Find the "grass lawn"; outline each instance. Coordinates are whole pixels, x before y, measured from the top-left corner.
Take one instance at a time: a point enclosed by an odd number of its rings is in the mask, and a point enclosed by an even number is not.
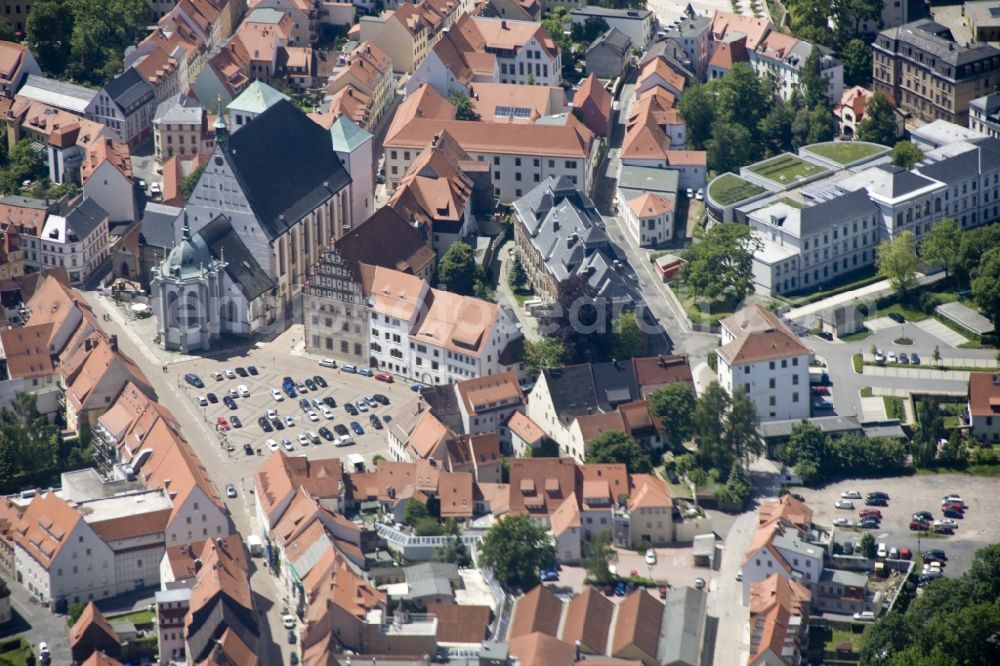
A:
[[[821,651],[834,652],[838,644],[851,642],[854,652],[860,652],[863,647],[867,637],[866,633],[832,628],[828,627],[822,629],[815,627],[811,627],[809,636],[810,652],[816,654],[817,658],[813,661],[822,661]],[[844,661],[839,663],[853,663]]]
[[[843,165],[849,164],[883,151],[884,147],[862,143],[850,142],[832,142],[808,147],[809,151]]]
[[[898,419],[901,421],[905,421],[905,410],[903,400],[902,398],[894,396],[883,396],[883,397],[887,418],[892,419]]]
[[[733,174],[725,174],[712,183],[709,189],[709,194],[712,199],[721,206],[727,206],[764,192],[764,188],[749,182]]]
[[[939,474],[966,474],[974,476],[993,477],[1000,477],[1000,465],[970,465],[964,468],[937,467],[935,468],[917,468],[916,473],[919,476],[931,476]],[[942,536],[940,535],[931,535],[934,536]]]
[[[107,619],[110,621],[129,622],[136,625],[149,624],[153,623],[155,620],[155,612],[148,610],[139,610],[122,615],[110,617]]]
[[[515,300],[517,300],[518,304],[521,308],[524,308],[526,302],[534,298],[535,298],[535,294],[530,291],[512,290]]]
[[[5,666],[26,666],[30,657],[32,662],[35,662],[31,648],[28,642],[20,638],[10,640],[0,643],[0,665]]]
[[[872,316],[880,317],[884,317],[891,313],[897,313],[902,315],[906,320],[911,322],[916,321],[920,321],[928,318],[928,315],[921,310],[902,303],[895,303],[889,306],[877,308]]]
[[[862,374],[864,365],[863,360],[863,354],[856,354],[852,356],[852,362],[854,370],[857,374]]]
[[[784,197],[774,202],[779,203],[789,206],[790,208],[801,209],[805,207],[803,203],[788,197]]]
[[[958,344],[958,348],[971,349],[982,349],[986,348],[983,344],[977,341],[968,341],[959,345]]]
[[[749,171],[780,184],[793,184],[802,179],[818,175],[828,170],[823,167],[807,162],[792,154],[787,153],[748,167]]]
[[[872,335],[872,331],[867,328],[863,328],[862,330],[854,333],[843,336],[840,336],[840,340],[847,342],[852,342],[862,340]]]

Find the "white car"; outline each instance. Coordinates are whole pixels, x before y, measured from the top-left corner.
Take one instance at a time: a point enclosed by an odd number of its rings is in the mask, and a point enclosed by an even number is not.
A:
[[[320,366],[328,368],[336,368],[337,366],[335,359],[325,358],[318,362]]]
[[[227,394],[230,398],[235,399],[239,397],[239,394],[236,389],[229,389],[228,393]]]
[[[841,492],[840,496],[843,499],[862,499],[862,494],[857,490],[849,490]]]
[[[898,363],[898,358],[895,352],[889,352],[887,356],[887,362],[892,363]]]
[[[315,411],[311,410],[307,411],[307,416],[311,422],[315,422],[319,420],[319,416],[318,415]]]
[[[223,379],[223,375],[221,372],[215,371],[210,373],[210,376],[214,379],[218,381]]]
[[[307,435],[301,432],[298,436],[298,442],[300,446],[309,446],[310,441]]]
[[[884,354],[881,350],[876,350],[874,355],[874,359],[876,363],[883,363],[887,360]]]
[[[152,196],[159,196],[163,193],[159,183],[152,183],[149,188],[149,191]]]
[[[202,395],[198,395],[195,400],[199,406],[207,406],[208,402],[206,397]]]
[[[267,419],[272,420],[278,418],[277,410],[273,409],[268,409],[266,413]]]
[[[287,438],[283,438],[281,443],[284,449],[289,452],[293,451],[294,449],[292,442]]]
[[[865,622],[873,622],[877,619],[873,611],[861,611],[853,614],[854,621]]]
[[[886,558],[888,554],[888,548],[885,542],[879,542],[877,550],[877,558]]]
[[[284,418],[285,425],[288,427],[294,427],[295,423],[294,419],[291,415],[286,415]]]
[[[961,496],[957,495],[946,495],[942,500],[942,504],[952,503],[956,503],[960,504],[964,506],[965,504],[964,500]]]
[[[324,417],[329,420],[334,418],[333,412],[327,407],[324,404],[320,409]]]
[[[702,188],[699,188],[696,193],[696,197],[695,195],[696,200],[700,201],[704,200],[704,192]]]
[[[656,554],[654,549],[648,549],[645,554],[645,558],[646,564],[651,566],[656,564],[657,560]]]
[[[239,385],[237,389],[238,392],[241,397],[249,397],[250,393],[249,388],[245,385]]]
[[[691,187],[686,189],[686,194],[689,199],[694,197],[694,191]]]
[[[368,412],[368,405],[362,398],[356,401],[355,405],[358,410],[362,412]]]
[[[272,439],[268,439],[266,442],[268,449],[273,452],[279,450],[279,445],[276,440]]]
[[[843,509],[852,510],[855,508],[853,501],[845,499],[841,499],[843,500],[838,500],[835,504],[835,508],[839,509]]]
[[[302,394],[307,393],[308,389],[305,384],[301,381],[296,383],[295,388],[298,393]]]
[[[271,394],[274,399],[279,402],[284,400],[284,394],[280,390],[272,388],[271,390]]]
[[[226,369],[224,372],[226,378],[231,379],[235,379],[236,376],[234,371],[230,369]]]
[[[320,439],[319,435],[315,432],[310,430],[306,434],[310,441],[314,443],[319,443]]]
[[[835,518],[833,522],[834,526],[841,527],[851,527],[852,523],[851,519],[843,517],[838,517],[840,518]]]
[[[345,446],[353,444],[353,440],[350,435],[346,434],[344,435],[340,435],[336,443],[336,446]]]
[[[953,519],[947,518],[943,518],[938,520],[935,520],[933,524],[935,527],[940,526],[947,526],[953,528],[953,529],[958,527],[958,523]]]
[[[296,621],[294,617],[290,614],[283,614],[281,617],[283,627],[287,629],[293,629],[296,625]]]

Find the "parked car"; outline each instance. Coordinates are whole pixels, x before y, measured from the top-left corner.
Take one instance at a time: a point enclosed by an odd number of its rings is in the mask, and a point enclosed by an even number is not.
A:
[[[228,396],[223,397],[223,404],[231,410],[237,410],[237,405],[235,400]]]
[[[328,358],[323,358],[319,363],[320,366],[333,369],[337,367],[337,363],[334,359]]]
[[[216,394],[210,392],[206,396],[207,402],[213,404],[217,404],[219,400]]]
[[[887,316],[893,321],[899,324],[903,324],[906,321],[904,316],[898,313],[890,312]]]
[[[954,520],[948,517],[933,521],[933,526],[948,526],[954,528],[958,528],[958,523]]]
[[[287,438],[282,438],[281,443],[282,447],[287,451],[290,452],[294,450],[292,442]]]
[[[239,377],[244,378],[248,376],[248,373],[245,368],[241,367],[236,367],[235,372]]]
[[[310,409],[310,410],[306,412],[308,418],[311,422],[315,422],[319,421],[319,415],[314,411]]]
[[[250,393],[249,388],[245,385],[240,385],[237,387],[237,391],[240,397],[249,397]]]
[[[340,367],[341,372],[352,374],[357,374],[357,367],[352,364],[345,364]]]
[[[199,389],[204,388],[204,383],[197,374],[191,373],[187,373],[184,377],[185,381],[192,386]]]
[[[912,514],[912,519],[915,521],[925,522],[929,522],[933,520],[933,514],[928,511],[919,511]]]
[[[868,498],[879,498],[884,499],[888,501],[891,498],[888,494],[882,491],[872,491],[865,496]]]
[[[257,419],[258,424],[264,432],[272,432],[273,428],[270,421],[265,417],[262,416]]]
[[[342,424],[336,424],[333,428],[335,433],[340,436],[346,435],[350,434],[348,428]]]
[[[888,548],[885,542],[880,542],[877,548],[877,552],[876,556],[881,559],[886,558],[888,553]]]
[[[654,549],[651,548],[646,550],[645,556],[645,560],[647,565],[652,566],[656,564],[657,560],[656,554]]]
[[[704,200],[704,193],[703,188],[699,188],[697,191],[695,196],[696,200],[700,201]]]
[[[880,522],[878,520],[871,518],[860,519],[856,524],[856,526],[863,529],[876,529],[880,526]]]
[[[309,445],[310,441],[309,437],[304,433],[300,433],[297,438],[298,444],[303,447]]]
[[[280,431],[284,430],[285,426],[280,418],[276,418],[272,419],[272,424],[275,429],[276,430]]]
[[[229,431],[231,427],[227,420],[225,416],[220,416],[217,418],[216,425],[217,429],[221,429],[225,431]]]
[[[297,394],[294,386],[288,386],[283,389],[285,393],[289,398],[293,399],[297,397]]]
[[[380,372],[374,375],[374,379],[387,383],[393,383],[394,379],[391,374]]]
[[[899,549],[896,547],[892,547],[889,549],[888,558],[891,559],[899,559]]]
[[[626,586],[624,582],[619,582],[615,585],[614,592],[615,596],[624,597],[626,592],[625,591]]]
[[[898,555],[899,559],[904,560],[912,560],[912,552],[908,547],[903,547],[899,549]]]
[[[874,358],[875,362],[880,364],[886,362],[886,357],[883,351],[877,348],[874,354]]]
[[[892,363],[898,363],[898,358],[895,352],[889,352],[887,355],[887,362]]]
[[[865,500],[865,504],[869,506],[888,506],[888,500],[880,497],[870,497]]]
[[[227,483],[225,488],[227,497],[232,498],[237,497],[237,492],[235,486],[231,483]]]
[[[221,372],[217,371],[210,372],[210,376],[217,381],[221,381],[224,377],[224,376]]]
[[[946,495],[942,501],[942,505],[956,503],[966,506],[964,500],[960,495],[951,494],[953,495]]]
[[[388,397],[382,394],[376,393],[372,397],[375,401],[382,405],[389,405],[390,401]]]
[[[370,369],[366,368],[359,368],[358,370],[358,374],[367,377],[372,377],[373,373]]]
[[[324,378],[316,374],[313,378],[313,382],[318,386],[322,388],[327,388],[328,384]]]
[[[933,533],[941,535],[954,535],[954,528],[948,525],[937,525],[933,527]]]
[[[250,376],[258,376],[259,372],[256,366],[251,365],[247,367],[247,370]]]
[[[944,550],[938,549],[930,549],[922,552],[922,557],[925,562],[930,561],[947,562],[948,558]]]
[[[860,491],[856,490],[849,490],[841,492],[840,497],[843,499],[862,499],[862,495]]]
[[[364,434],[364,430],[360,424],[356,421],[352,421],[350,425],[355,434],[360,436]]]
[[[838,517],[833,520],[834,526],[841,527],[850,527],[852,523],[851,519],[846,517]]]
[[[361,412],[368,412],[368,406],[365,400],[359,398],[355,403],[355,407]]]
[[[296,621],[294,616],[290,614],[286,613],[287,614],[282,614],[281,618],[282,622],[282,626],[287,629],[293,629],[296,625]]]
[[[318,434],[328,441],[332,441],[334,438],[333,434],[327,427],[323,426],[318,429]]]
[[[270,438],[266,440],[266,444],[269,450],[273,452],[278,450],[280,446],[276,440]]]
[[[952,508],[945,508],[942,512],[943,516],[950,519],[960,519],[964,518],[964,514],[962,511]]]
[[[346,402],[344,405],[344,409],[349,415],[353,416],[357,416],[359,412],[357,408],[351,402]]]
[[[953,509],[958,511],[965,512],[967,507],[963,504],[956,502],[949,502],[942,505],[942,510],[949,509]]]
[[[833,403],[821,398],[816,398],[812,403],[814,410],[820,411],[824,411],[833,409]]]
[[[906,352],[900,352],[898,356],[899,363],[904,364],[909,364],[909,358]]]
[[[542,582],[557,581],[559,578],[558,570],[554,569],[540,569],[539,577]]]
[[[703,590],[706,586],[706,582],[703,578],[699,577],[698,576],[695,580],[695,588],[699,590]]]
[[[372,415],[368,418],[373,428],[377,430],[383,429],[383,425],[381,421],[377,415]]]
[[[410,386],[410,390],[414,392],[418,392],[419,393],[424,387],[425,386],[419,383],[417,383]]]
[[[838,500],[835,504],[835,508],[840,509],[844,509],[853,510],[855,507],[853,501],[844,499]]]
[[[243,449],[245,454],[250,456],[254,455],[254,450],[252,446],[248,443],[244,443],[243,445]]]
[[[925,521],[919,520],[911,520],[909,524],[909,529],[912,531],[921,531],[925,532],[930,530],[930,523]]]
[[[829,396],[830,394],[829,387],[824,385],[814,385],[811,390],[815,394],[821,396]]]
[[[303,411],[307,411],[311,408],[311,404],[309,400],[305,398],[301,398],[298,403]]]
[[[877,619],[873,611],[860,611],[854,613],[853,616],[854,620],[860,622],[873,622]]]
[[[234,371],[231,369],[224,369],[224,374],[227,379],[235,379],[236,375]]]
[[[240,419],[237,415],[233,415],[230,419],[233,428],[242,428],[242,423]]]
[[[336,401],[332,397],[328,396],[323,398],[323,402],[327,407],[332,409],[336,407]]]
[[[881,511],[877,509],[863,509],[859,511],[860,518],[873,517],[881,521],[882,517]]]
[[[277,389],[271,389],[271,394],[274,400],[280,402],[284,400],[284,394]]]
[[[854,553],[854,545],[850,542],[844,542],[841,548],[842,552],[847,555],[850,555]]]
[[[911,363],[915,365],[919,365],[921,362],[919,355],[915,352],[911,352],[910,357]]]
[[[316,383],[310,378],[304,380],[305,386],[311,391],[317,391],[318,387]]]
[[[293,645],[296,644],[297,640],[296,634],[294,630],[289,629],[287,633],[287,639],[288,643]]]

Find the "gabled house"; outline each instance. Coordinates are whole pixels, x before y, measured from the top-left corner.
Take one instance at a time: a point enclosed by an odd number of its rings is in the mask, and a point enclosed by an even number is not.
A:
[[[613,79],[622,75],[631,60],[631,52],[632,42],[628,35],[613,27],[592,43],[587,49],[585,55],[586,71],[588,75],[593,74],[604,79]]]
[[[93,601],[89,601],[80,615],[69,631],[69,640],[72,658],[76,663],[84,663],[93,653],[101,653],[113,658],[121,655],[122,647],[121,642],[117,634]]]
[[[808,643],[811,594],[808,588],[793,580],[789,580],[776,573],[750,587],[750,616],[749,620],[750,648],[749,666],[766,666],[778,663],[798,666],[807,650]]]
[[[612,112],[612,98],[610,93],[604,86],[595,74],[591,74],[582,81],[573,97],[572,104],[574,110],[579,110],[583,117],[583,123],[598,136],[607,137],[610,131]]]
[[[968,415],[971,434],[982,442],[995,442],[1000,441],[1000,374],[985,372],[972,372],[969,377],[968,400]]]
[[[0,93],[3,97],[12,98],[20,87],[28,75],[42,75],[41,69],[31,52],[26,46],[14,42],[2,41],[0,45]]]
[[[120,140],[132,149],[151,137],[152,122],[156,104],[154,90],[136,68],[128,68],[121,74],[104,86],[85,110],[87,117],[103,124],[117,133]]]

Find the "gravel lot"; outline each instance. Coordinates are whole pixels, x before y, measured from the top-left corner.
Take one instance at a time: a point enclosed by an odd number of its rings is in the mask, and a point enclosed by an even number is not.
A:
[[[888,493],[891,499],[888,507],[875,507],[883,513],[881,528],[872,532],[877,542],[885,541],[888,546],[918,548],[918,537],[908,529],[911,516],[915,511],[926,510],[941,518],[941,499],[946,495],[954,493],[962,496],[967,504],[966,518],[958,521],[959,525],[953,536],[937,536],[920,538],[919,549],[943,549],[949,557],[947,571],[948,575],[959,575],[968,569],[976,550],[1000,539],[1000,528],[995,520],[1000,511],[1000,484],[997,479],[962,475],[944,474],[934,476],[919,476],[845,481],[817,490],[799,487],[792,490],[803,495],[814,512],[814,522],[829,526],[836,517],[850,517],[857,520],[859,510],[865,508],[863,500],[854,500],[855,511],[836,509],[834,505],[844,490],[859,490],[863,495],[876,490]],[[836,541],[859,541],[863,531],[837,528],[833,534]]]
[[[323,458],[358,453],[364,455],[368,463],[375,454],[387,455],[387,442],[384,429],[378,431],[370,425],[369,416],[375,413],[382,420],[386,415],[395,416],[397,410],[415,395],[406,384],[398,382],[389,384],[370,378],[321,367],[315,358],[276,353],[273,348],[249,350],[246,355],[227,359],[200,359],[196,362],[184,363],[177,369],[180,375],[191,371],[197,374],[205,384],[205,389],[196,389],[180,379],[181,389],[209,426],[214,426],[219,415],[229,419],[235,414],[242,422],[242,426],[224,433],[234,448],[231,454],[234,458],[245,456],[242,446],[246,443],[268,455],[266,440],[271,438],[280,443],[282,438],[291,439],[295,450],[289,454]],[[338,448],[321,437],[320,443],[300,448],[297,439],[298,435],[325,426],[332,431],[335,423],[349,427],[352,421],[357,421],[365,431],[363,435],[352,434],[356,444]],[[293,399],[286,397],[278,403],[271,395],[271,388],[281,389],[282,378],[287,375],[298,381],[318,375],[327,381],[329,387],[303,393]],[[328,420],[316,409],[320,421],[310,422],[298,402],[300,398],[321,399],[331,395],[338,405],[333,409],[334,418]],[[380,392],[390,398],[390,403],[350,417],[344,410],[343,403]],[[256,421],[269,409],[275,409],[281,418],[292,416],[295,422],[294,426],[265,433]],[[258,368],[259,375],[218,380],[211,378],[211,372],[251,366]],[[231,410],[222,403],[223,395],[241,385],[246,385],[251,393],[247,398],[236,398],[237,410]],[[202,407],[197,406],[196,397],[210,392],[217,396],[220,402]]]

